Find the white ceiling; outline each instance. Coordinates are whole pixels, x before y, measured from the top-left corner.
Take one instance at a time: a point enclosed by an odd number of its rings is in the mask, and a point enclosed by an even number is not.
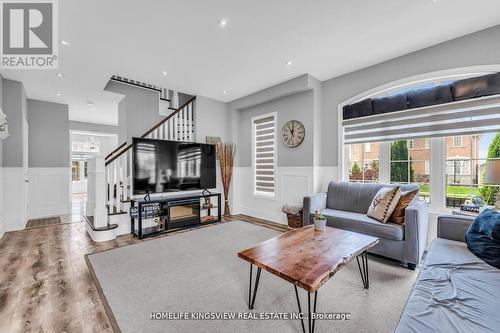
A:
[[[102,90],[110,76],[115,74],[189,93],[229,101],[308,72],[322,81],[444,41],[489,27],[500,23],[500,1],[496,0],[322,0],[309,1],[287,0],[179,0],[175,1],[99,0],[60,0],[60,40],[70,41],[70,47],[60,45],[59,70],[1,70],[3,77],[23,81],[29,97],[70,104],[70,119],[107,124],[117,124],[117,103],[122,97]],[[229,21],[223,30],[218,23],[222,17]],[[88,104],[87,100],[96,103],[94,112]],[[287,60],[293,60],[291,67],[284,64]],[[56,77],[57,72],[65,73],[63,78]],[[167,71],[169,75],[163,76],[161,71]]]

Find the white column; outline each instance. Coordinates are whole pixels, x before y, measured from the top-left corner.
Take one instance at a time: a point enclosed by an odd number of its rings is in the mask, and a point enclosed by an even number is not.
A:
[[[95,199],[95,206],[93,216],[94,226],[95,228],[104,227],[107,225],[107,217],[105,193],[105,164],[104,157],[97,156],[94,160],[94,177]]]
[[[86,210],[85,215],[88,216],[93,216],[95,207],[95,160],[90,158],[87,162],[87,197]]]

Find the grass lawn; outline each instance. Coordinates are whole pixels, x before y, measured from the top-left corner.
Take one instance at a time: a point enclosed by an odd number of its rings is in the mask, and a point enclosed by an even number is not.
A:
[[[472,187],[472,192],[470,187],[464,186],[460,186],[448,185],[446,191],[446,196],[448,197],[461,198],[467,198],[471,194],[474,196],[480,196],[480,193],[478,188],[476,187]],[[429,185],[420,185],[420,190],[421,194],[425,195],[429,195]]]

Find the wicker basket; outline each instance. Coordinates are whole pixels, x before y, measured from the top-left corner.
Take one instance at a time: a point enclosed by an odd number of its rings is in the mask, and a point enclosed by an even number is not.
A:
[[[298,214],[291,214],[287,213],[288,225],[291,228],[301,228],[303,224],[303,218],[302,211]]]

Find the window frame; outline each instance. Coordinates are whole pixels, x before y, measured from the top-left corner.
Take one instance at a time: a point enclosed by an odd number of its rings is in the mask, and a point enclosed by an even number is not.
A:
[[[252,197],[257,198],[271,200],[277,200],[277,191],[279,187],[277,183],[278,181],[277,173],[278,157],[278,153],[277,151],[278,147],[277,143],[278,137],[277,128],[278,130],[278,117],[277,112],[272,112],[252,117],[250,127],[251,125],[251,133],[252,141],[251,139],[252,161]],[[257,191],[256,187],[257,183],[256,164],[256,134],[255,121],[269,117],[273,117],[274,121],[274,160],[273,164],[274,178],[274,185],[273,192],[271,193]]]

